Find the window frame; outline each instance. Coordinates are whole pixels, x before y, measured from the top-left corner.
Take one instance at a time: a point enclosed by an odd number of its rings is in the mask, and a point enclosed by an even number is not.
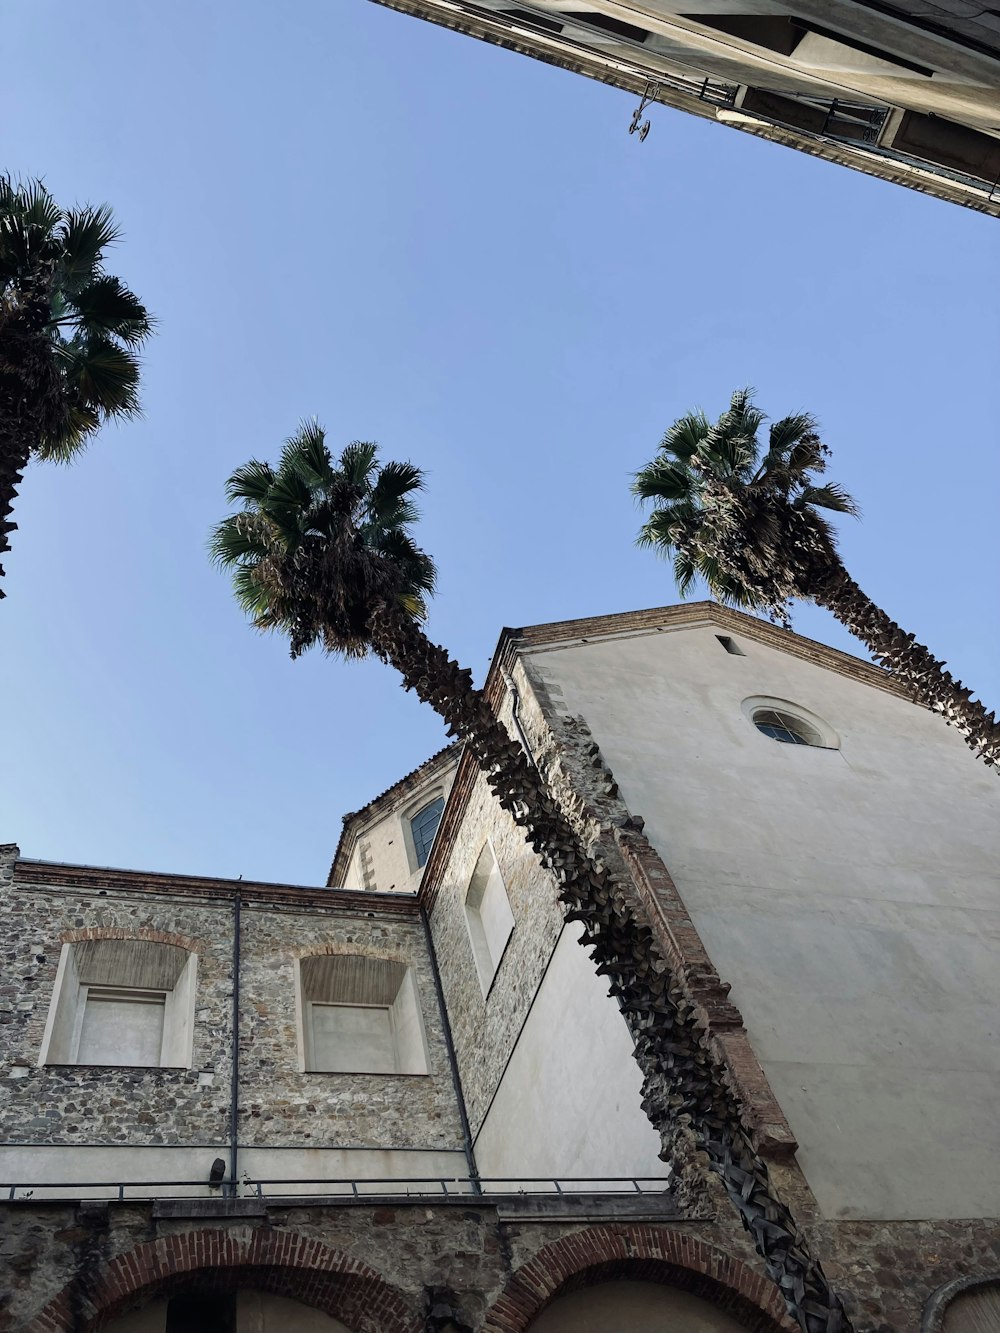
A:
[[[768,742],[777,742],[787,749],[833,751],[839,751],[841,747],[840,738],[831,725],[823,718],[805,706],[784,698],[757,695],[744,699],[741,704],[741,712],[753,729],[755,735]],[[762,730],[757,721],[757,716],[765,712],[772,712],[786,717],[802,726],[806,733],[813,733],[817,738],[814,742],[804,738],[795,743],[784,741]]]
[[[367,1075],[392,1078],[427,1077],[431,1074],[430,1048],[415,970],[412,964],[403,959],[345,952],[325,953],[321,951],[302,955],[295,960],[295,984],[297,1067],[300,1075],[349,1076]],[[380,1009],[388,1012],[395,1067],[391,1070],[377,1070],[360,1067],[331,1070],[316,1068],[317,1060],[313,1011],[315,1005],[328,1008]],[[403,969],[392,1002],[317,998],[311,991],[303,967],[318,958],[363,959]],[[401,1044],[401,1038],[408,1042],[405,1053]],[[400,1068],[401,1063],[420,1067]]]
[[[115,935],[90,939],[63,942],[37,1061],[39,1067],[49,1065],[81,1069],[163,1069],[185,1070],[193,1067],[194,1027],[197,996],[197,974],[198,954],[181,943],[152,941],[136,937],[121,939]],[[131,992],[138,995],[159,994],[165,996],[159,1065],[81,1063],[78,1059],[80,1040],[90,990],[118,993],[124,996]],[[77,964],[77,947],[105,941],[123,947],[130,945],[144,946],[162,944],[185,955],[169,988],[158,986],[123,986],[110,981],[82,981]]]
[[[422,872],[431,854],[447,801],[447,792],[443,784],[438,783],[423,791],[400,812],[400,821],[410,874],[414,875]],[[421,864],[411,821],[438,799],[442,801],[442,810],[425,861]]]
[[[465,922],[477,975],[485,1002],[491,992],[516,929],[517,923],[507,886],[492,839],[488,836],[480,849],[466,887],[462,905]],[[496,871],[511,919],[511,923],[504,940],[495,957],[490,947],[482,922],[480,907],[494,869]],[[476,880],[484,854],[488,849],[492,860],[492,868],[483,883],[478,902],[470,907],[470,897],[476,887]],[[492,970],[488,970],[485,964],[487,958]]]

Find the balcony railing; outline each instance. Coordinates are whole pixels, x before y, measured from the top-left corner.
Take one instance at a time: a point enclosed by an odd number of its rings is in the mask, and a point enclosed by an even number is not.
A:
[[[251,1199],[320,1198],[347,1202],[383,1198],[448,1198],[475,1195],[492,1198],[535,1195],[574,1195],[631,1196],[666,1192],[669,1183],[668,1177],[507,1177],[428,1177],[304,1179],[300,1177],[244,1179],[211,1185],[206,1180],[136,1181],[83,1181],[11,1183],[0,1184],[0,1200],[10,1202],[98,1199],[138,1202],[174,1198],[247,1198]]]

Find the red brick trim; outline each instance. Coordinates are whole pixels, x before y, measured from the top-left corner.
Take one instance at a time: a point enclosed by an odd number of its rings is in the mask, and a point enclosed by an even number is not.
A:
[[[546,1306],[559,1296],[583,1287],[614,1280],[657,1282],[701,1297],[754,1333],[779,1333],[795,1327],[785,1316],[783,1305],[772,1283],[739,1260],[683,1231],[641,1224],[592,1226],[548,1244],[516,1271],[487,1314],[481,1333],[524,1333]]]
[[[92,940],[138,940],[161,943],[181,948],[189,952],[202,952],[205,944],[194,937],[143,927],[93,926],[62,931],[59,938],[62,943],[73,943]]]
[[[85,1269],[25,1328],[24,1333],[91,1333],[107,1326],[119,1314],[158,1297],[194,1287],[218,1290],[249,1287],[286,1295],[340,1320],[357,1333],[418,1333],[422,1321],[402,1293],[362,1261],[297,1233],[263,1227],[248,1233],[243,1227],[231,1231],[204,1230],[168,1235],[140,1245],[100,1267]]]

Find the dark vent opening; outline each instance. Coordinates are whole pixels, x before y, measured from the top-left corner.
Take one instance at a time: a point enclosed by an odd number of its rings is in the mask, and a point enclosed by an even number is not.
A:
[[[530,11],[519,8],[505,8],[499,12],[512,19],[552,33],[560,33],[563,28],[563,24]]]
[[[801,26],[795,26],[790,16],[717,15],[688,14],[681,16],[701,25],[748,42],[768,50],[787,56],[791,55],[802,38],[803,30]]]
[[[596,28],[639,43],[643,42],[651,34],[644,29],[598,12],[590,11],[566,11],[565,18],[592,28]]]
[[[726,652],[731,655],[744,656],[746,655],[736,642],[730,636],[722,635],[715,636]]]
[[[166,1333],[235,1333],[236,1323],[236,1294],[203,1293],[175,1296],[169,1301],[166,1320]]]
[[[682,16],[701,25],[790,58],[806,33],[812,33],[922,76],[930,77],[933,73],[932,69],[847,34],[792,16],[720,15],[687,14]]]

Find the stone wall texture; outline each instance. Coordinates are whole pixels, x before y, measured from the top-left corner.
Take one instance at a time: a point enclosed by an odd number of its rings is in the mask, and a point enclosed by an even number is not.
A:
[[[58,871],[39,872],[28,862],[0,896],[3,979],[0,985],[0,1075],[4,1094],[3,1143],[79,1145],[149,1145],[218,1144],[228,1139],[232,1044],[233,892],[190,897],[171,893],[154,877],[144,884],[97,871],[87,889],[59,883]],[[415,901],[384,908],[385,899],[368,899],[361,910],[336,890],[284,893],[278,902],[262,888],[247,886],[242,890],[239,1135],[242,1145],[462,1150],[462,1129],[424,931]],[[37,1065],[63,942],[107,936],[153,938],[182,944],[199,954],[192,1069],[151,1069]],[[414,969],[429,1052],[429,1076],[300,1072],[295,989],[295,961],[307,954],[340,952],[400,960]]]
[[[22,1205],[0,1210],[0,1249],[7,1278],[0,1328],[26,1333],[90,1333],[127,1310],[176,1291],[243,1285],[279,1292],[324,1310],[358,1333],[425,1333],[429,1292],[449,1306],[460,1325],[480,1333],[524,1333],[537,1313],[562,1292],[618,1278],[660,1282],[704,1298],[754,1333],[775,1333],[786,1328],[775,1293],[752,1261],[732,1253],[725,1231],[708,1222],[685,1224],[670,1215],[669,1203],[606,1202],[603,1215],[586,1216],[586,1205],[570,1196],[563,1200],[465,1201],[448,1205],[405,1200],[353,1206],[251,1202],[180,1204]]]
[[[479,1130],[561,931],[564,918],[552,878],[542,869],[513,819],[496,804],[483,777],[475,775],[459,826],[442,861],[429,862],[427,888],[433,898],[430,920],[472,1134]],[[475,963],[465,910],[465,900],[476,863],[488,838],[491,842],[511,906],[515,924],[488,994],[484,997]]]

